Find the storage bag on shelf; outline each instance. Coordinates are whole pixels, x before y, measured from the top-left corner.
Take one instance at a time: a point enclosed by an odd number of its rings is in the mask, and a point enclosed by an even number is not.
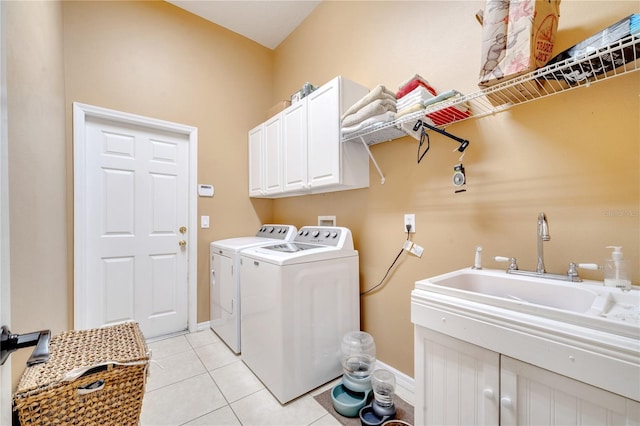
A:
[[[482,16],[482,32],[481,65],[479,87],[488,87],[530,72],[547,64],[551,57],[558,24],[560,0],[486,0],[485,7]],[[490,98],[491,102],[504,103],[502,100]]]
[[[640,59],[640,14],[633,14],[615,23],[560,53],[551,59],[548,65],[561,63],[566,64],[545,78],[545,83],[553,79],[567,84],[562,88],[586,82],[594,77],[604,74],[628,63]]]

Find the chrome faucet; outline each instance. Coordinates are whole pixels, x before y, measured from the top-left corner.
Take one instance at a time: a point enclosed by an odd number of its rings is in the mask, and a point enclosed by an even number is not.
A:
[[[537,263],[536,272],[540,274],[544,274],[546,272],[545,269],[543,257],[543,242],[551,240],[550,238],[547,219],[545,213],[541,212],[538,217],[537,226],[537,252],[538,256]]]
[[[536,271],[524,271],[519,269],[516,258],[499,256],[494,257],[494,260],[501,262],[508,262],[509,264],[506,273],[513,274],[563,280],[575,282],[580,282],[583,280],[579,277],[577,269],[579,268],[595,270],[602,268],[599,265],[591,263],[578,263],[570,262],[567,274],[551,274],[546,272],[544,264],[543,253],[543,241],[550,241],[548,222],[545,213],[541,212],[538,217],[537,226],[537,247],[538,255]]]

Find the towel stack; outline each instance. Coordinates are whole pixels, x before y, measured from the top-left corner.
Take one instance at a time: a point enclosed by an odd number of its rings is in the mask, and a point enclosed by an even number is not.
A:
[[[379,85],[371,91],[347,110],[341,117],[342,135],[347,136],[361,131],[367,127],[382,123],[394,121],[396,109],[396,95],[383,85]]]
[[[427,113],[426,116],[433,121],[434,125],[439,126],[469,117],[471,113],[468,103],[459,103],[436,111],[431,113]],[[463,94],[455,90],[450,90],[437,96],[430,100],[424,102],[425,107],[432,107],[436,108],[438,104],[447,101],[453,101],[462,97],[463,97]]]
[[[434,126],[440,126],[469,117],[471,113],[468,103],[460,103],[442,108],[437,108],[444,103],[450,103],[464,96],[463,94],[456,90],[450,90],[436,96],[432,96],[428,99],[423,101],[420,107],[414,107],[413,111],[421,109],[426,109],[433,110],[420,119]],[[401,124],[404,131],[415,138],[420,140],[421,132],[420,126],[415,127],[415,120]],[[397,116],[402,111],[399,109]]]
[[[401,84],[397,93],[396,92],[397,104],[397,111],[395,117],[397,119],[403,116],[425,108],[424,102],[433,98],[436,94],[436,92],[422,76],[416,74],[409,79]]]

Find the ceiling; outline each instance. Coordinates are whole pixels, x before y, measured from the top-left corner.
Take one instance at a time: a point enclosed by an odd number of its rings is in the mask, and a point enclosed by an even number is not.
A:
[[[276,48],[315,8],[322,0],[255,0],[251,1],[245,0],[165,0],[172,4],[248,38],[270,49]]]

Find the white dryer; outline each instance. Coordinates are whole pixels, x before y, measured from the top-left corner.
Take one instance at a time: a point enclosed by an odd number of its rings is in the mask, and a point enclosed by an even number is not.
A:
[[[231,238],[212,242],[210,246],[210,328],[236,353],[240,353],[241,349],[240,323],[241,319],[239,256],[240,250],[261,245],[291,241],[296,237],[297,227],[290,225],[265,224],[259,228],[255,236]]]
[[[243,302],[241,327],[243,343],[242,360],[260,379],[276,398],[283,404],[341,375],[341,341],[345,333],[360,329],[359,294],[359,255],[354,249],[350,230],[343,227],[302,227],[293,241],[245,249],[241,253],[240,275],[242,283],[241,293]]]

